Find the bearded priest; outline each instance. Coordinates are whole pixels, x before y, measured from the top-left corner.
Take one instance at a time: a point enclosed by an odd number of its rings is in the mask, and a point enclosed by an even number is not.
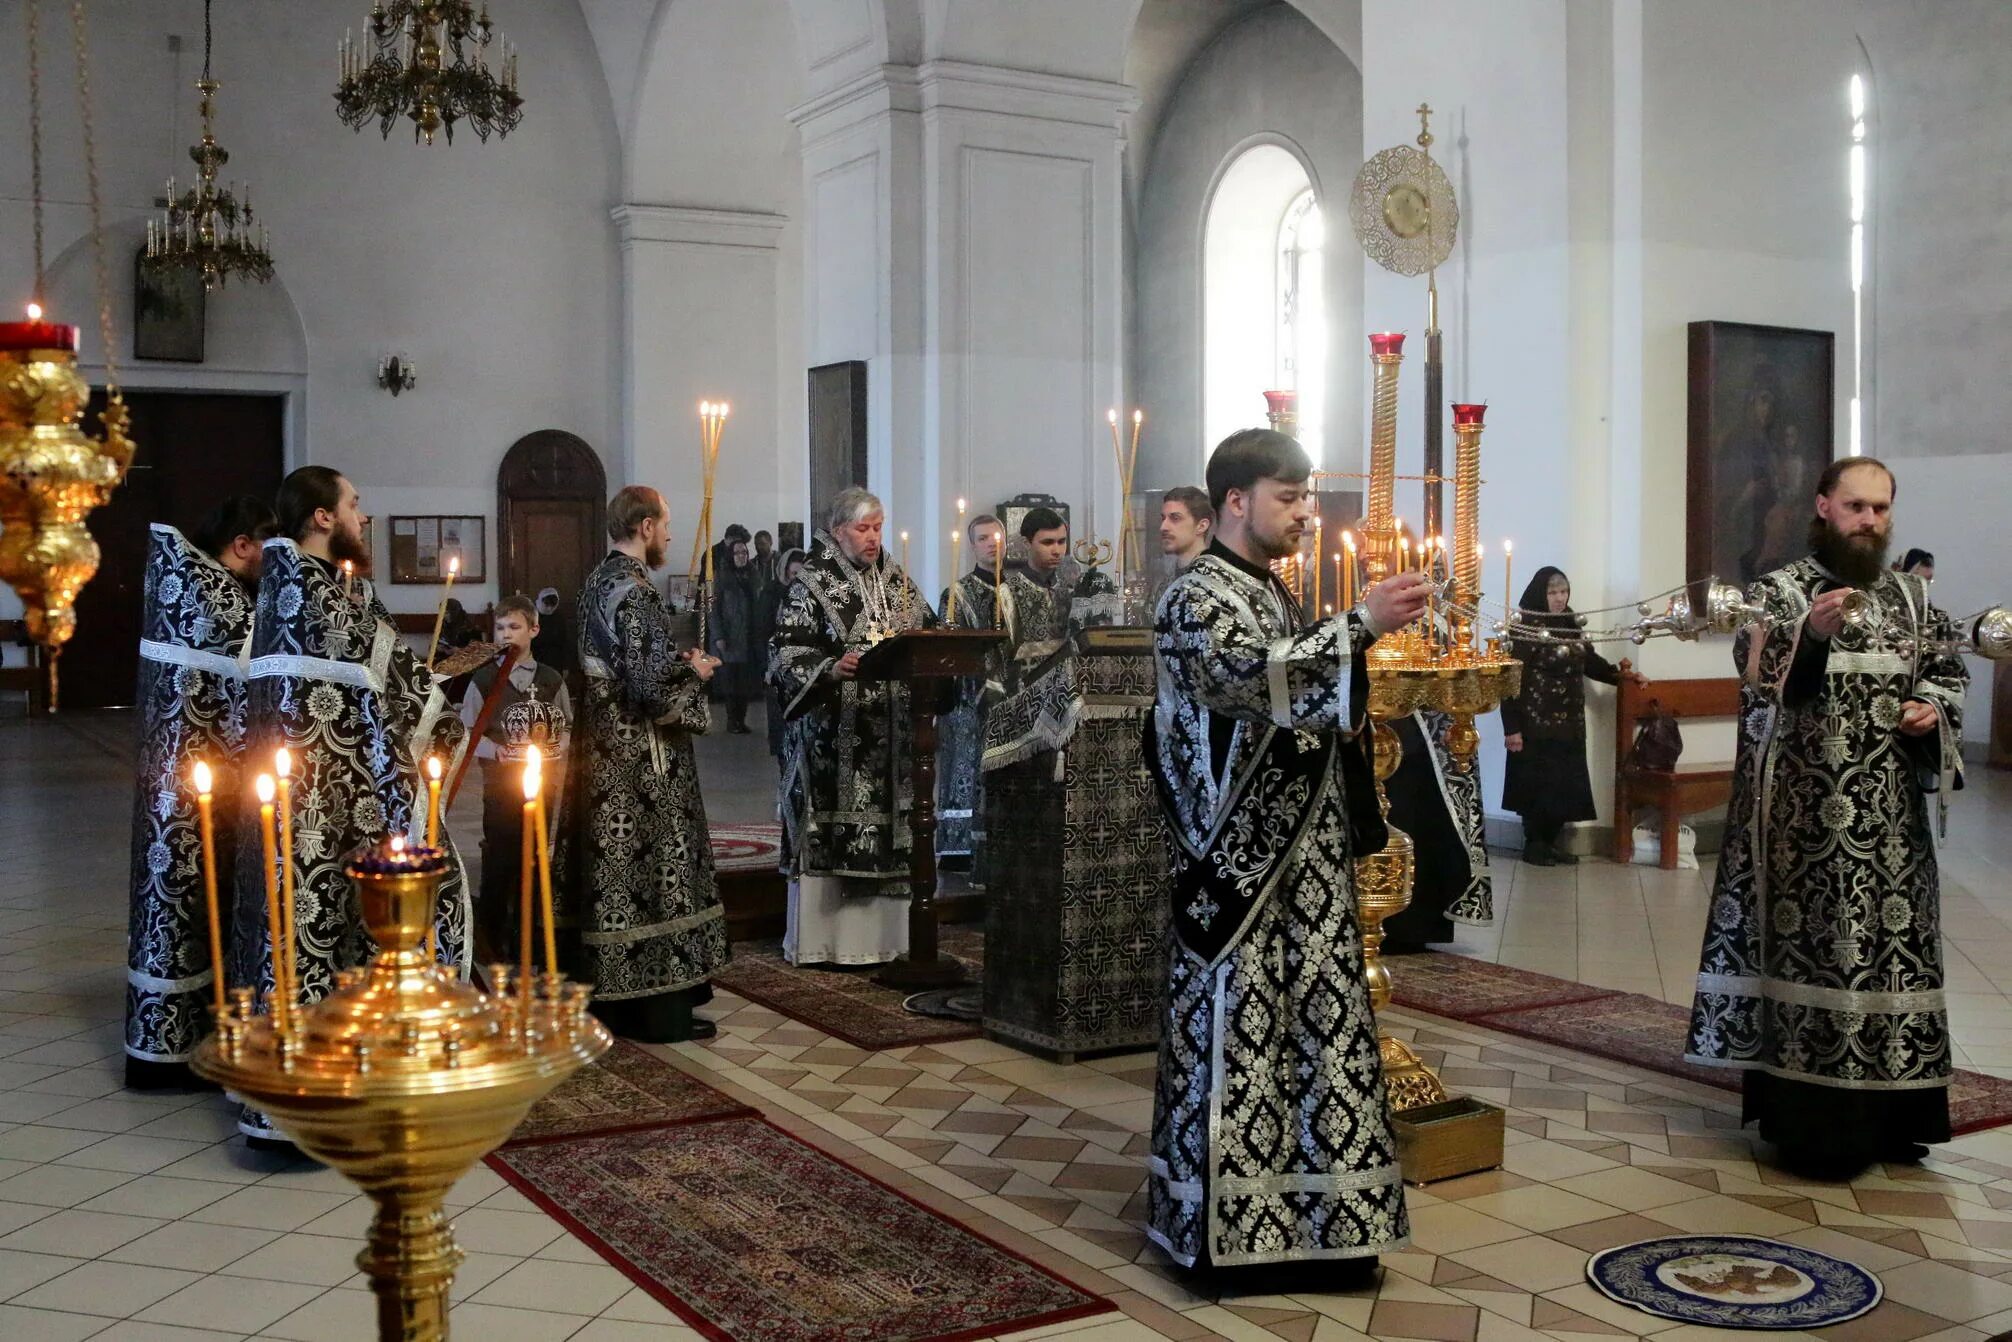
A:
[[[367,576],[370,560],[358,490],[341,472],[316,464],[296,470],[283,481],[274,504],[279,534],[264,546],[251,648],[244,773],[269,773],[281,747],[291,755],[291,861],[296,888],[291,917],[296,970],[294,1000],[315,1003],[331,990],[338,972],[364,964],[374,951],[343,864],[353,850],[388,835],[425,836],[427,800],[419,764],[428,755],[439,755],[453,776],[466,732],[427,665],[406,646]],[[271,941],[261,863],[241,857],[260,852],[256,803],[246,787],[237,862],[232,982],[271,991]],[[469,910],[463,872],[443,822],[440,840],[452,863],[434,910],[438,958],[466,969]],[[256,1141],[283,1141],[262,1115],[246,1107],[239,1128]]]
[[[1744,1070],[1744,1113],[1792,1172],[1842,1180],[1875,1161],[1913,1163],[1951,1135],[1947,1092],[1952,1070],[1940,936],[1939,879],[1929,807],[1960,786],[1960,724],[1968,673],[1958,656],[1925,649],[1923,643],[1953,638],[1953,622],[1930,602],[1926,581],[1884,566],[1896,485],[1890,469],[1870,457],[1834,461],[1819,478],[1809,536],[1811,555],[1759,578],[1747,598],[1767,613],[1734,640],[1734,663],[1743,683],[1734,786],[1704,941],[1686,1052],[1689,1061]]]
[[[1309,625],[1269,563],[1296,552],[1312,518],[1311,460],[1292,437],[1255,428],[1227,437],[1210,458],[1206,484],[1219,521],[1210,547],[1171,583],[1157,607],[1155,635],[1159,690],[1146,744],[1170,838],[1173,883],[1168,1002],[1159,1057],[1148,1181],[1148,1235],[1184,1267],[1225,1269],[1321,1261],[1331,1290],[1337,1260],[1349,1260],[1348,1276],[1367,1277],[1381,1252],[1404,1246],[1409,1230],[1357,920],[1354,860],[1385,843],[1369,770],[1365,652],[1380,633],[1401,628],[1423,614],[1429,585],[1420,574],[1402,574],[1372,588],[1358,608]]]
[[[614,1033],[643,1043],[672,1043],[714,1037],[718,1027],[693,1011],[711,996],[709,979],[729,958],[726,920],[717,887],[692,738],[711,728],[706,686],[720,663],[699,649],[679,650],[668,606],[650,576],[666,564],[669,522],[665,500],[655,488],[630,484],[612,496],[607,517],[610,552],[588,575],[577,603],[580,660],[586,678],[568,815],[567,912],[561,917],[578,931],[583,976],[595,984],[594,1010]]]
[[[912,796],[909,691],[900,681],[863,682],[856,678],[862,654],[886,636],[935,624],[935,615],[907,572],[883,548],[884,511],[880,499],[862,487],[841,490],[826,508],[825,533],[781,601],[771,646],[768,681],[783,706],[787,726],[779,797],[785,869],[790,879],[783,955],[791,964],[868,965],[890,962],[907,949]]]

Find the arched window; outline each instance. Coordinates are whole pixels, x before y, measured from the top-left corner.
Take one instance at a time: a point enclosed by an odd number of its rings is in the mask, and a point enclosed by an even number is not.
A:
[[[1242,151],[1224,169],[1209,200],[1203,233],[1203,454],[1234,431],[1265,424],[1264,391],[1291,390],[1298,392],[1298,435],[1319,468],[1322,456],[1327,328],[1322,217],[1314,187],[1299,157],[1280,145],[1262,142]]]
[[[1318,466],[1322,459],[1325,398],[1322,375],[1326,365],[1327,335],[1323,258],[1324,233],[1322,216],[1313,191],[1303,191],[1286,209],[1278,231],[1276,326],[1277,368],[1274,387],[1298,392],[1298,436]]]

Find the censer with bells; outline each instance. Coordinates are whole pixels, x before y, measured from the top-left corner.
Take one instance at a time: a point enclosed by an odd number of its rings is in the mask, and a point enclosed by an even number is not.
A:
[[[80,427],[91,389],[77,363],[78,327],[44,320],[43,209],[40,144],[41,96],[37,3],[27,5],[33,175],[34,300],[27,305],[28,321],[0,323],[0,580],[11,586],[23,604],[28,638],[45,650],[49,669],[47,708],[57,708],[56,658],[76,629],[76,596],[97,571],[100,550],[84,525],[88,513],[106,501],[125,475],[136,447],[128,434],[129,416],[117,382],[88,77],[83,5],[73,6],[73,33],[80,92],[107,403],[102,415],[102,439],[87,436]]]

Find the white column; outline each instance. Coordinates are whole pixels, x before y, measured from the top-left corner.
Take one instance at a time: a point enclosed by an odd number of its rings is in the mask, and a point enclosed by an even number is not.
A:
[[[1022,491],[1050,492],[1076,505],[1079,532],[1116,536],[1116,483],[1102,415],[1121,400],[1121,124],[1132,95],[1121,85],[939,60],[916,67],[888,67],[798,110],[806,170],[808,346],[813,363],[863,358],[869,362],[870,485],[887,500],[890,531],[911,530],[917,572],[932,593],[944,581],[956,497],[967,496],[974,512]]]
[[[630,203],[613,208],[624,259],[625,380],[624,453],[611,467],[611,489],[630,482],[661,488],[669,500],[673,537],[670,555],[674,573],[688,563],[702,500],[697,406],[701,400],[725,400],[732,406],[715,479],[714,536],[730,522],[774,530],[777,501],[800,494],[800,426],[779,424],[774,394],[777,383],[777,242],[785,220],[781,215]]]

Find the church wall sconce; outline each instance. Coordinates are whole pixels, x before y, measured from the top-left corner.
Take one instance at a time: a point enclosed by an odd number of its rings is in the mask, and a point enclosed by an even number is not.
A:
[[[380,362],[376,376],[376,384],[395,397],[404,391],[413,390],[416,386],[416,367],[409,355],[400,352],[385,356]]]

